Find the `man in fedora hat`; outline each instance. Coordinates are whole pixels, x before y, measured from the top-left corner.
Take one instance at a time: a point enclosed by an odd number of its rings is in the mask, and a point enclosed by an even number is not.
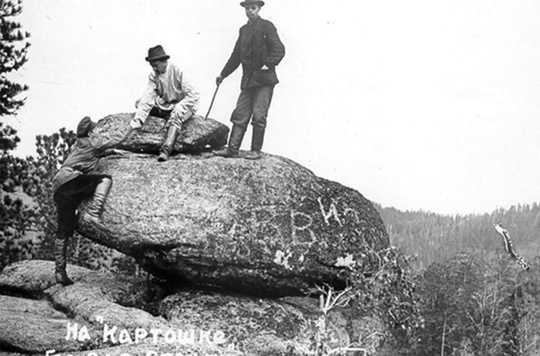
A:
[[[241,83],[241,90],[236,107],[231,116],[232,128],[227,148],[214,152],[215,155],[227,157],[237,157],[248,124],[251,120],[253,128],[251,150],[245,157],[249,159],[260,159],[269,108],[271,101],[274,87],[278,82],[275,69],[285,55],[285,49],[278,35],[275,27],[271,22],[260,17],[259,12],[265,3],[257,0],[245,0],[239,4],[244,7],[249,22],[241,27],[239,35],[232,54],[220,74],[216,79],[217,86],[242,64],[243,72]]]
[[[110,139],[104,142],[94,142],[90,136],[97,124],[88,117],[84,117],[77,126],[77,139],[70,153],[60,169],[53,179],[52,192],[58,215],[58,224],[54,242],[55,276],[57,282],[64,285],[74,284],[66,274],[67,254],[67,246],[69,238],[73,235],[77,221],[76,211],[80,203],[84,200],[93,197],[83,218],[101,229],[106,228],[101,221],[101,216],[105,201],[112,185],[112,179],[110,175],[92,173],[97,165],[101,157],[111,153],[119,153],[115,150],[110,150],[119,144],[132,132],[133,128],[128,126],[124,132],[114,133]]]
[[[131,126],[137,129],[143,125],[149,115],[160,117],[166,119],[169,127],[167,134],[163,142],[158,159],[160,161],[167,161],[183,125],[197,110],[199,98],[199,94],[186,78],[185,74],[176,64],[169,61],[170,56],[166,54],[162,46],[158,45],[149,49],[146,59],[152,68],[146,88],[141,98],[136,103],[137,110]]]

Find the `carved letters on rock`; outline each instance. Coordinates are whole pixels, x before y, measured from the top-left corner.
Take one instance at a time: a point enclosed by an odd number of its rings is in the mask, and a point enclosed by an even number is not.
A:
[[[339,287],[345,283],[345,273],[349,267],[369,268],[376,252],[389,246],[388,235],[378,214],[370,202],[354,190],[316,176],[309,170],[285,158],[265,154],[261,160],[256,161],[187,155],[184,159],[172,159],[165,163],[157,162],[154,156],[130,155],[103,159],[99,171],[113,175],[114,182],[103,217],[110,230],[100,231],[80,220],[79,230],[84,236],[134,257],[151,273],[180,284],[202,284],[250,294],[276,296],[303,294],[315,284],[325,282]]]

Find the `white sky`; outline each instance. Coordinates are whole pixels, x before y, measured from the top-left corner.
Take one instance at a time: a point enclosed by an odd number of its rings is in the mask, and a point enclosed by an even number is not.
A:
[[[276,86],[263,151],[287,157],[309,168],[316,174],[354,188],[376,203],[405,210],[423,210],[450,214],[483,213],[514,204],[540,201],[540,2],[533,0],[427,0],[347,1],[267,0],[260,14],[275,24],[288,51],[278,70],[281,83]],[[144,59],[149,47],[160,44],[185,71],[202,93],[199,114],[205,115],[215,88],[214,80],[230,55],[240,27],[247,20],[238,0],[25,0],[23,14],[17,18],[32,35],[29,62],[13,79],[30,85],[26,104],[15,119],[4,120],[18,130],[22,141],[16,153],[20,156],[35,155],[35,135],[56,133],[62,126],[72,130],[85,114],[97,121],[109,114],[134,111],[134,102],[143,91],[150,68]],[[238,97],[241,71],[237,70],[221,85],[210,116],[230,126],[229,118]],[[250,133],[244,140],[242,148],[249,149]]]

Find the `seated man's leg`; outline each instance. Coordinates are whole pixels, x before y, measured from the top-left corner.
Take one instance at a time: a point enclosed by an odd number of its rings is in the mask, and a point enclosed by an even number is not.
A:
[[[185,113],[181,113],[181,108],[177,107],[171,112],[168,124],[169,126],[167,133],[161,148],[159,158],[158,156],[158,161],[167,161],[173,149],[176,142],[178,136],[184,124],[187,120],[193,116],[193,112],[189,110]]]
[[[214,152],[215,155],[226,157],[236,157],[240,149],[244,134],[252,114],[253,93],[253,89],[245,89],[247,90],[242,90],[239,96],[236,107],[231,116],[231,121],[233,124],[229,138],[228,148]]]

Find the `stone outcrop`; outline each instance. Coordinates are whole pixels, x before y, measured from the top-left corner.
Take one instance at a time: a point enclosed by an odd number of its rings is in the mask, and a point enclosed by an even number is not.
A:
[[[202,116],[195,115],[186,122],[177,140],[172,153],[185,152],[195,153],[204,151],[210,148],[217,148],[226,145],[229,131],[227,126],[211,118],[205,120]],[[149,116],[142,128],[135,132],[118,147],[121,149],[141,153],[155,153],[159,151],[167,132],[166,120],[157,117]],[[94,136],[98,137],[107,138],[113,133],[126,127],[135,114],[131,113],[121,113],[108,116],[98,121]]]
[[[352,343],[348,330],[354,326],[336,310],[327,320],[325,330],[320,329],[320,314],[317,309],[317,301],[309,298],[264,299],[188,290],[180,291],[164,298],[156,292],[157,286],[133,277],[123,277],[69,266],[68,271],[75,279],[75,285],[63,287],[52,282],[54,266],[53,262],[32,260],[19,262],[9,266],[0,275],[0,293],[17,291],[20,295],[46,297],[40,300],[32,300],[22,297],[0,296],[0,350],[7,345],[8,349],[27,354],[37,353],[43,354],[48,350],[56,350],[58,354],[87,355],[90,350],[99,354],[119,355],[126,353],[133,355],[145,354],[149,351],[178,353],[197,352],[201,355],[310,355],[315,348],[317,341],[324,338],[330,348],[344,347]],[[68,324],[72,327],[76,322],[79,332],[83,326],[87,328],[89,339],[75,340],[73,334],[66,340]],[[153,302],[157,303],[156,316],[139,309]],[[144,335],[136,329],[148,331],[148,335],[137,340],[136,335]],[[154,343],[152,330],[161,330]],[[108,331],[117,328],[104,339],[105,324]]]
[[[324,284],[339,289],[345,285],[349,271],[370,273],[378,267],[378,252],[389,247],[389,239],[382,221],[370,201],[355,190],[317,176],[307,169],[286,158],[266,154],[258,161],[213,157],[209,150],[227,144],[228,127],[216,121],[196,116],[187,122],[168,162],[157,162],[156,156],[167,130],[165,120],[152,117],[120,146],[127,154],[110,156],[101,160],[98,171],[112,175],[114,182],[102,217],[108,229],[101,230],[83,220],[87,202],[81,205],[78,232],[91,240],[135,258],[144,269],[156,278],[146,279],[93,271],[70,265],[67,272],[76,284],[64,287],[54,282],[54,262],[34,260],[18,262],[5,268],[0,275],[0,350],[17,354],[40,354],[55,349],[57,355],[88,356],[89,352],[111,356],[157,354],[256,356],[300,356],[335,352],[341,348],[362,345],[376,351],[380,341],[372,335],[384,335],[384,323],[374,318],[367,318],[361,308],[334,308],[323,313],[319,301],[308,296],[315,286]],[[93,139],[103,139],[126,126],[134,114],[115,114],[99,121]],[[66,336],[75,323],[90,336],[75,340]],[[105,328],[117,328],[105,337]]]
[[[270,354],[274,355],[287,354],[288,350],[294,350],[301,354],[309,354],[316,346],[317,336],[319,332],[317,322],[318,314],[303,310],[296,305],[287,303],[280,300],[264,299],[225,295],[218,293],[206,293],[198,291],[178,292],[166,298],[161,303],[160,312],[174,325],[190,329],[201,328],[207,330],[218,329],[226,335],[234,335],[237,349],[246,350],[251,354]],[[345,328],[339,328],[331,324],[325,336],[330,340],[333,347],[345,346],[351,343]]]
[[[258,161],[189,155],[163,163],[157,162],[154,157],[130,154],[122,156],[112,156],[101,160],[100,172],[111,174],[115,180],[102,218],[110,230],[100,231],[80,220],[79,232],[90,239],[134,257],[145,269],[155,275],[177,283],[204,284],[242,293],[275,296],[304,294],[317,283],[327,283],[337,286],[344,285],[348,267],[370,269],[376,252],[389,246],[389,240],[381,219],[371,203],[356,191],[340,184],[317,177],[312,172],[288,159],[266,154]]]
[[[80,350],[83,345],[74,340],[67,341],[64,337],[66,333],[66,324],[69,320],[66,315],[54,309],[48,302],[41,300],[34,300],[0,295],[0,313],[1,317],[0,330],[0,349],[5,348],[13,350],[18,350],[27,352],[44,354],[46,350],[53,349],[59,351],[63,351]]]
[[[127,276],[119,276],[103,272],[92,271],[85,268],[73,265],[68,265],[67,271],[71,279],[80,284],[79,287],[83,284],[90,285],[99,285],[101,289],[98,293],[104,297],[104,300],[113,301],[130,307],[138,305],[143,301],[148,301],[154,298],[153,295],[160,292],[153,290],[149,290],[146,283],[138,279]],[[14,263],[6,267],[2,272],[0,276],[0,289],[5,294],[17,295],[37,299],[45,296],[44,291],[52,291],[55,286],[57,287],[54,275],[54,267],[51,261],[32,260]]]

